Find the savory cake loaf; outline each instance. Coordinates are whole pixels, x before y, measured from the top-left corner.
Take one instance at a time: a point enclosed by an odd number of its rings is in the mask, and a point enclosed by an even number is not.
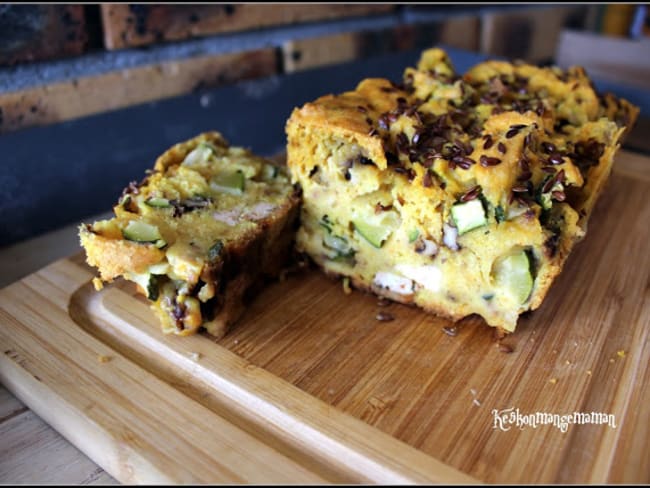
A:
[[[462,76],[456,75],[444,50],[434,49],[423,52],[417,68],[407,68],[400,86],[383,79],[364,79],[353,92],[325,96],[294,111],[286,125],[288,164],[293,180],[303,187],[303,205],[296,245],[328,273],[348,277],[356,287],[457,320],[471,314],[480,314],[489,325],[511,333],[521,312],[539,307],[576,241],[584,235],[589,215],[608,175],[623,132],[633,124],[639,110],[627,102],[608,95],[600,98],[582,68],[561,69],[493,61],[479,64]]]
[[[203,327],[214,336],[222,336],[243,311],[244,300],[263,277],[277,275],[291,253],[297,221],[300,196],[290,183],[286,170],[241,148],[231,147],[219,133],[211,132],[174,146],[157,159],[154,168],[139,185],[131,182],[114,208],[115,218],[80,227],[80,241],[86,251],[88,264],[98,267],[101,279],[95,279],[95,287],[121,276],[138,284],[139,290],[148,297],[165,333],[188,335]]]

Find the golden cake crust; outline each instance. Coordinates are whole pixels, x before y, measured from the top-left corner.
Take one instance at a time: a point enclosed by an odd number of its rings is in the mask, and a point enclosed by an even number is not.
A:
[[[222,336],[244,311],[244,298],[266,278],[278,275],[291,253],[300,200],[299,193],[291,185],[284,169],[241,148],[232,148],[218,132],[209,132],[173,146],[162,154],[143,182],[129,184],[114,209],[115,218],[80,227],[79,236],[89,264],[98,268],[101,281],[111,281],[120,276],[137,283],[139,291],[150,298],[164,332],[185,335],[191,334],[203,327],[214,336]]]
[[[293,111],[286,127],[288,138],[288,164],[294,181],[303,186],[302,226],[298,233],[298,249],[307,253],[330,274],[347,275],[355,286],[407,303],[412,302],[425,309],[456,320],[472,313],[481,313],[490,325],[512,331],[518,314],[539,307],[575,243],[584,236],[587,221],[611,171],[614,156],[624,132],[630,128],[639,113],[636,107],[611,95],[599,96],[582,68],[563,70],[492,61],[477,65],[461,77],[455,74],[446,54],[437,48],[424,52],[416,68],[407,68],[401,86],[379,78],[363,80],[354,91],[322,97]],[[473,275],[486,291],[495,280],[495,269],[508,249],[527,253],[535,280],[525,302],[507,315],[496,313],[494,303],[485,305],[463,295],[463,282]],[[372,279],[380,271],[374,260],[396,266],[418,275],[422,284],[430,281],[411,265],[436,273],[444,268],[449,297],[437,299],[416,282],[419,292],[412,296],[379,289]],[[454,213],[460,203],[479,198],[482,203],[485,223],[458,236],[459,250],[446,245],[448,229],[456,227]],[[408,254],[407,225],[425,237],[426,246],[437,253],[430,261]],[[376,231],[385,224],[370,226],[381,240],[367,247],[367,222],[396,211],[390,233]],[[457,277],[446,261],[454,261],[456,269],[471,268],[470,277]],[[370,201],[376,208],[355,219],[353,214]],[[386,278],[397,282],[405,275],[399,272]]]

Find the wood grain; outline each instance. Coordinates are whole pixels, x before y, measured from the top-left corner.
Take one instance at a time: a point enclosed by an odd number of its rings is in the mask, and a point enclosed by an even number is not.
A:
[[[4,350],[0,360],[0,379],[25,403],[121,482],[289,482],[299,480],[306,483],[347,481],[395,483],[437,481],[471,482],[471,479],[315,399],[200,336],[182,342],[163,336],[142,319],[151,320],[148,309],[132,297],[135,307],[125,309],[130,323],[104,310],[103,294],[95,294],[89,285],[90,271],[78,259],[60,261],[1,291],[0,319],[7,327],[0,334]],[[164,370],[170,357],[174,357],[174,368],[183,367],[182,377],[155,376],[144,358],[138,368],[128,346],[119,349],[97,339],[103,335],[98,329],[91,335],[87,331],[99,326],[110,327],[113,322],[124,328],[118,337],[136,337],[139,344]],[[226,415],[247,414],[256,420],[242,428],[226,419],[213,403],[221,397],[235,405]],[[201,401],[191,400],[183,391],[190,387],[189,381],[201,381]],[[201,368],[191,358],[194,351],[205,357]],[[36,292],[41,296],[39,305],[33,301]],[[286,438],[269,436],[276,431]],[[70,298],[70,290],[79,291]]]
[[[592,217],[586,239],[577,246],[542,307],[522,319],[515,334],[503,340],[514,352],[503,353],[482,321],[471,317],[459,323],[455,337],[441,331],[450,323],[397,303],[384,308],[396,317],[391,323],[373,319],[379,308],[374,297],[357,292],[345,296],[340,284],[312,271],[294,275],[264,291],[232,333],[216,343],[206,334],[183,338],[163,336],[147,305],[127,283],[115,283],[97,294],[88,282],[92,274],[80,256],[56,263],[0,291],[1,378],[16,395],[120,481],[228,481],[381,482],[612,483],[646,483],[650,481],[648,384],[650,380],[650,254],[648,248],[650,161],[621,152],[609,184]],[[595,412],[615,415],[616,425],[569,425],[565,433],[551,425],[495,430],[493,410],[518,408],[521,414]]]
[[[410,50],[423,50],[438,44],[469,50],[477,50],[479,46],[480,28],[480,19],[475,16],[460,16],[433,23],[402,25],[392,28],[378,30],[353,32],[287,41],[282,45],[283,71],[289,73],[324,65],[347,62],[357,59],[385,54],[391,52]]]
[[[0,385],[0,424],[28,410],[28,408],[18,400],[7,390]]]
[[[511,59],[523,59],[530,62],[537,63],[547,61],[554,58],[562,29],[570,24],[571,19],[583,19],[586,15],[588,6],[569,6],[565,7],[543,8],[521,12],[497,12],[482,14],[481,44],[481,52],[495,56],[501,56]]]
[[[585,68],[590,77],[601,80],[632,85],[642,89],[647,89],[650,75],[650,58],[647,54],[650,50],[650,39],[646,36],[639,39],[632,39],[625,37],[606,36],[588,32],[565,30],[561,32],[557,47],[557,65],[563,68],[578,65]]]
[[[282,45],[283,61],[283,72],[291,73],[315,67],[351,61],[359,57],[359,41],[363,34],[352,32],[313,38],[288,41]]]
[[[78,484],[116,484],[116,481],[53,430],[43,421],[14,398],[12,403],[6,398],[11,396],[6,389],[0,387],[0,405],[6,407],[11,403],[20,405],[19,410],[14,410],[10,417],[0,417],[0,426],[0,482],[14,485],[19,484],[65,483]]]
[[[0,123],[0,133],[30,127],[74,119],[84,116],[211,88],[247,79],[269,76],[277,72],[275,49],[263,49],[255,51],[213,56],[205,56],[136,67],[17,91],[0,94],[0,105],[2,112]]]
[[[290,4],[274,5],[252,4],[190,5],[154,5],[105,4],[101,6],[105,43],[107,49],[141,46],[157,42],[183,39],[214,34],[247,30],[279,25],[390,12],[395,8],[390,5],[304,5]]]

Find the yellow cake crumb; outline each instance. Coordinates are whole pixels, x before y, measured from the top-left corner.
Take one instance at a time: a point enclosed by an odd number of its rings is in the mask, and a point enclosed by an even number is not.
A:
[[[352,293],[351,287],[350,286],[350,282],[348,277],[344,277],[342,281],[343,289],[344,294],[349,295]]]

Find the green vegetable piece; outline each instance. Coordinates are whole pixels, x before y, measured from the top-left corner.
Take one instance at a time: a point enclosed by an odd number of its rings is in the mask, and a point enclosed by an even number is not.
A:
[[[487,223],[484,207],[479,199],[475,199],[467,202],[454,204],[451,210],[452,217],[458,230],[458,234],[461,235],[479,227],[486,225]]]
[[[409,243],[412,243],[416,241],[420,234],[418,229],[414,229],[409,232]]]
[[[501,259],[496,263],[495,270],[495,278],[497,285],[513,297],[518,304],[523,304],[529,297],[532,291],[533,285],[533,279],[530,268],[530,260],[528,255],[524,250]]]
[[[237,170],[236,172],[228,173],[222,173],[215,176],[210,182],[211,187],[217,191],[234,195],[240,195],[244,192],[245,186],[245,176],[241,170]]]
[[[150,273],[147,287],[148,299],[154,301],[158,300],[159,292],[159,279],[157,275],[151,274]]]
[[[554,178],[554,176],[547,176],[544,180],[540,185],[537,190],[536,195],[536,200],[541,206],[544,210],[551,210],[553,203],[552,201],[553,197],[553,192],[558,191],[564,191],[564,186],[560,181],[553,182],[552,187],[547,190],[549,191],[543,192],[544,188],[548,185],[550,180]]]
[[[495,218],[498,224],[506,220],[506,217],[504,209],[499,205],[500,206],[495,207]]]
[[[213,261],[217,260],[220,256],[224,247],[224,245],[222,241],[221,240],[217,240],[210,248],[208,251],[208,259],[209,261]]]
[[[197,145],[197,147],[188,154],[185,158],[182,164],[189,166],[200,164],[207,162],[211,155],[215,153],[215,148],[210,144],[206,142],[202,142]]]
[[[333,222],[329,219],[328,215],[324,215],[319,223],[319,225],[320,225],[330,233],[332,232]]]
[[[164,198],[156,197],[149,197],[145,202],[148,206],[158,208],[169,208],[172,206],[168,199]]]
[[[164,247],[166,244],[161,235],[157,226],[134,220],[129,222],[127,226],[121,231],[125,239],[132,241],[144,243],[155,243],[156,247]]]
[[[355,252],[345,238],[327,233],[326,232],[323,236],[323,245],[328,249],[335,251],[335,257],[349,257],[353,256]]]
[[[356,220],[358,221],[353,221],[354,228],[366,241],[376,248],[381,248],[386,240],[392,232],[391,227],[373,225],[366,222]]]

